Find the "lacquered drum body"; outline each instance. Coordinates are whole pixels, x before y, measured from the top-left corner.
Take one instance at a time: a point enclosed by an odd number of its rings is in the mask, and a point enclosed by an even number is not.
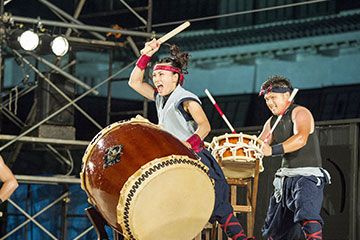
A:
[[[181,227],[187,228],[187,218],[192,219],[198,213],[191,210],[184,210],[192,206],[199,208],[204,212],[201,220],[195,220],[197,228],[191,231],[195,232],[200,230],[206,223],[212,212],[214,201],[213,185],[207,174],[207,168],[197,159],[197,155],[190,150],[180,141],[172,135],[144,119],[132,119],[131,121],[114,123],[101,131],[90,143],[83,157],[83,169],[81,175],[82,187],[88,195],[89,202],[95,206],[99,212],[111,227],[122,233],[129,239],[151,239],[158,234],[157,239],[178,239],[179,232],[170,231],[167,237],[161,238],[161,232],[173,226],[174,222]],[[181,219],[160,218],[161,215],[179,215]],[[195,191],[202,191],[198,194],[192,190],[193,186]],[[149,211],[155,219],[150,219]],[[159,222],[163,226],[158,226],[155,222]],[[189,240],[195,233],[190,233]],[[184,192],[178,194],[177,189]],[[177,212],[177,208],[182,209],[181,212]],[[185,239],[189,236],[185,235],[181,238]],[[199,198],[200,202],[194,199]]]

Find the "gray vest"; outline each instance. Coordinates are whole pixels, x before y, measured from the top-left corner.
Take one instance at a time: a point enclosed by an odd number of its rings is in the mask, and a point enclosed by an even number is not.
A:
[[[202,103],[197,96],[190,92],[184,89],[179,85],[175,89],[170,95],[164,106],[163,105],[166,98],[158,94],[155,95],[155,102],[159,120],[158,124],[162,126],[169,132],[175,136],[179,139],[184,141],[188,139],[197,129],[198,125],[190,115],[184,109],[182,103],[187,100],[192,100],[196,101],[200,104]]]

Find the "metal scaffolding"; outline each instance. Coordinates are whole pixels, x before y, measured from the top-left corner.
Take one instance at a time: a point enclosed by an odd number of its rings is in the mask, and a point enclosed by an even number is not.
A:
[[[80,1],[73,17],[51,3],[45,0],[38,0],[50,9],[70,21],[72,23],[43,20],[39,18],[35,19],[17,16],[12,16],[11,14],[3,12],[4,1],[2,0],[1,3],[2,4],[1,21],[3,31],[5,32],[4,24],[8,23],[12,24],[16,22],[21,23],[31,23],[39,25],[44,25],[62,27],[70,29],[91,31],[94,36],[101,40],[86,39],[73,37],[69,37],[70,41],[78,42],[78,44],[102,46],[102,45],[107,48],[124,47],[124,44],[110,41],[105,41],[105,38],[96,32],[109,32],[120,33],[128,36],[129,44],[137,56],[139,52],[131,37],[132,36],[137,36],[149,38],[156,36],[151,31],[151,21],[152,1],[150,0],[147,7],[148,11],[148,17],[147,22],[143,22],[147,25],[147,32],[133,31],[94,26],[89,26],[82,23],[75,18],[78,17],[84,2],[85,1]],[[90,87],[74,76],[66,72],[59,67],[40,56],[34,53],[29,52],[25,53],[28,54],[38,61],[49,67],[55,72],[59,73],[68,79],[80,86],[85,88],[87,91],[75,100],[71,100],[67,95],[54,84],[36,67],[30,63],[25,56],[16,50],[12,50],[14,55],[18,57],[66,99],[69,103],[57,111],[31,127],[31,128],[10,140],[8,143],[0,147],[0,151],[1,151],[45,122],[63,111],[67,108],[72,105],[94,124],[100,131],[103,127],[93,119],[82,109],[76,104],[77,101],[91,93],[98,94],[97,88],[113,79],[124,70],[132,65],[132,63],[114,74],[112,74],[112,60],[110,61],[109,68],[109,77],[94,87]],[[12,102],[6,102],[1,106],[1,111],[4,112],[8,104]],[[136,12],[128,5],[123,0],[122,3],[134,13]],[[19,125],[22,127],[26,124],[22,123]],[[111,49],[109,54],[112,54]],[[140,15],[134,14],[138,17]],[[31,91],[35,89],[32,87]]]
[[[78,46],[82,46],[86,49],[104,49],[109,51],[110,59],[108,77],[94,86],[89,86],[69,72],[65,71],[65,69],[77,63],[75,58],[64,67],[59,67],[60,61],[59,57],[54,64],[50,62],[40,55],[30,52],[21,52],[11,48],[13,55],[24,63],[66,100],[66,104],[36,123],[34,122],[35,106],[33,105],[28,117],[28,121],[24,122],[8,109],[9,104],[10,106],[16,99],[10,99],[2,102],[0,106],[0,112],[5,116],[21,130],[20,135],[0,135],[0,141],[5,142],[0,148],[0,152],[15,144],[15,150],[10,157],[14,162],[24,143],[40,144],[57,156],[57,160],[68,165],[74,164],[68,148],[73,147],[85,149],[90,141],[38,137],[28,136],[27,135],[49,120],[72,106],[90,121],[95,126],[100,130],[104,128],[76,103],[90,94],[98,94],[97,89],[101,86],[112,81],[121,73],[133,65],[136,59],[121,69],[113,72],[112,66],[113,62],[112,56],[115,48],[123,48],[128,44],[136,56],[139,56],[139,51],[132,37],[143,37],[147,39],[160,36],[152,32],[151,26],[152,18],[152,0],[148,0],[147,11],[147,20],[142,19],[125,1],[121,1],[126,7],[131,12],[143,22],[146,27],[146,32],[117,29],[107,27],[93,26],[87,25],[77,20],[83,7],[85,0],[79,0],[73,17],[47,0],[38,0],[58,16],[63,21],[53,21],[42,19],[39,17],[35,19],[21,16],[15,16],[10,13],[4,12],[4,0],[0,0],[0,32],[0,65],[4,66],[4,59],[1,45],[6,44],[5,37],[6,29],[6,25],[23,24],[25,23],[37,25],[38,27],[47,26],[63,28],[67,28],[66,35],[68,40]],[[31,216],[16,203],[9,198],[9,203],[13,205],[16,209],[26,216],[27,220],[9,232],[0,239],[5,239],[13,234],[19,229],[32,222],[45,232],[52,239],[67,239],[66,227],[66,216],[63,220],[61,237],[57,237],[38,223],[35,218],[60,201],[68,198],[69,192],[67,191],[58,198],[36,214]],[[38,66],[31,63],[30,57],[50,68],[52,72],[58,73],[67,79],[86,90],[84,93],[72,100],[63,90],[58,87],[44,74],[40,71]],[[15,176],[20,184],[60,184],[64,185],[80,183],[80,179],[67,176],[48,177],[17,175]],[[122,34],[127,36],[127,43],[109,41],[104,36],[98,33],[109,33],[109,32]],[[89,39],[71,36],[71,32],[80,30],[88,31],[95,39]],[[39,86],[35,85],[24,89],[20,91],[17,97],[21,97],[35,90]],[[55,147],[59,145],[66,148],[68,153],[67,157],[62,155]],[[89,227],[87,230],[74,239],[79,239],[94,227]],[[1,92],[3,88],[3,71],[0,71]],[[147,101],[144,101],[144,109],[143,114],[147,116]],[[67,208],[65,203],[62,215],[67,215]],[[108,103],[108,116],[110,113],[110,106]]]
[[[21,208],[15,201],[10,198],[8,201],[12,205],[28,219],[21,223],[19,225],[7,232],[7,234],[0,238],[0,240],[7,239],[14,234],[20,229],[26,225],[31,222],[41,229],[47,236],[54,240],[61,239],[67,239],[67,223],[68,199],[70,196],[70,192],[68,188],[64,188],[67,190],[57,198],[35,214],[31,216],[27,211]],[[62,210],[65,212],[62,215],[62,229],[60,238],[55,236],[47,229],[34,219],[62,200],[63,204]],[[74,177],[62,176],[47,177],[37,176],[19,175],[15,175],[16,179],[18,180],[19,184],[29,184],[27,185],[36,184],[58,184],[66,186],[70,184],[80,184],[80,179]]]
[[[4,58],[2,50],[2,46],[5,42],[6,24],[12,25],[15,23],[25,23],[37,25],[38,27],[47,26],[63,28],[67,28],[66,35],[68,40],[73,43],[88,49],[92,47],[95,49],[106,49],[109,53],[109,66],[108,77],[103,80],[94,86],[89,86],[69,72],[64,71],[70,66],[76,64],[76,59],[63,67],[59,67],[60,59],[53,64],[40,55],[29,52],[22,53],[16,50],[12,49],[13,54],[29,67],[68,102],[56,111],[43,119],[35,123],[33,119],[36,106],[31,110],[28,117],[29,121],[24,122],[9,110],[8,112],[8,106],[13,103],[14,99],[4,101],[0,103],[0,112],[11,121],[15,125],[21,129],[21,133],[17,136],[13,135],[0,135],[0,141],[7,142],[0,146],[0,152],[3,151],[13,144],[17,144],[16,149],[12,154],[11,159],[15,159],[21,150],[22,144],[25,143],[40,144],[57,156],[58,160],[68,165],[72,163],[71,154],[64,156],[57,151],[54,145],[59,145],[67,147],[76,147],[84,149],[90,141],[68,140],[51,138],[33,137],[27,135],[49,120],[53,118],[70,107],[74,107],[94,125],[100,130],[104,127],[95,120],[84,110],[77,104],[78,101],[91,94],[98,94],[97,89],[104,84],[108,84],[107,106],[107,113],[106,124],[111,123],[110,115],[115,114],[111,109],[111,83],[115,81],[126,80],[117,78],[118,75],[132,66],[136,60],[131,62],[118,71],[113,71],[114,49],[129,46],[136,56],[140,55],[139,51],[132,37],[142,37],[146,39],[162,36],[153,32],[152,16],[153,6],[153,0],[148,0],[147,6],[134,8],[128,5],[124,0],[119,1],[142,22],[141,28],[146,28],[146,32],[142,31],[135,31],[96,26],[87,25],[77,20],[86,0],[79,0],[73,16],[70,15],[47,0],[38,0],[58,16],[63,21],[55,21],[38,18],[32,18],[17,16],[4,12],[4,0],[0,0],[0,69],[4,68]],[[38,66],[32,64],[27,58],[30,57],[52,69],[52,72],[58,73],[75,84],[85,89],[84,93],[72,100],[69,96],[60,89],[46,76],[40,71]],[[28,219],[10,232],[4,237],[0,239],[5,239],[27,224],[32,222],[40,228],[52,239],[59,239],[39,224],[34,218],[41,214],[58,202],[68,197],[69,193],[65,192],[42,210],[32,216],[22,209],[14,201],[8,200],[12,205],[25,215]],[[69,176],[53,177],[45,177],[17,175],[18,183],[29,184],[79,184],[81,180]],[[126,36],[126,43],[111,41],[107,40],[104,36],[98,33],[109,33],[109,32],[122,34]],[[96,39],[83,38],[71,36],[72,31],[77,32],[80,30],[86,31]],[[126,112],[128,114],[141,113],[146,118],[148,114],[148,101],[144,98],[143,105],[143,109],[139,111]],[[31,86],[20,91],[17,97],[21,97],[35,90],[38,86]],[[262,9],[236,13],[237,15],[271,10],[275,7],[267,9]],[[233,59],[237,57],[241,60],[249,55],[254,56],[254,53],[244,53],[244,55],[228,56]],[[63,223],[62,232],[60,239],[66,239],[66,223]],[[0,92],[3,92],[3,71],[0,71]],[[137,12],[147,10],[147,20],[140,16]],[[91,226],[74,239],[79,239],[92,229]],[[181,22],[173,22],[155,25],[162,26],[176,24]],[[145,80],[149,79],[149,69],[147,68],[145,72]],[[309,4],[326,0],[317,0],[299,4]],[[226,17],[231,16],[228,14],[211,17],[213,18]],[[198,18],[191,21],[201,21],[211,18]],[[66,203],[63,209],[65,216],[67,213]],[[291,4],[278,7],[292,7]],[[198,62],[204,61],[208,59],[198,59]],[[351,203],[355,205],[355,200]],[[62,221],[66,221],[65,217]]]

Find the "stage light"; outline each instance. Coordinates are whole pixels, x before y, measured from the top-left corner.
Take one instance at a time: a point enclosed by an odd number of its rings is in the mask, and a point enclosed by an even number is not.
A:
[[[28,30],[24,32],[23,32],[20,36],[18,40],[20,44],[20,45],[24,50],[31,51],[37,48],[37,47],[39,43],[39,39],[38,35],[33,32],[34,31]]]
[[[54,36],[48,33],[41,33],[37,34],[32,30],[16,29],[8,30],[6,39],[9,47],[17,50],[22,49],[28,51],[32,51],[36,49],[36,52],[41,55],[53,54],[57,56],[57,57],[61,57],[65,55],[70,49],[70,45],[67,39],[63,36]]]
[[[68,52],[69,48],[69,44],[68,40],[65,37],[59,36],[55,38],[54,38],[50,45],[51,45],[52,52],[57,56],[63,56]]]
[[[42,34],[40,37],[40,45],[37,51],[37,53],[41,55],[48,54],[53,54],[59,57],[63,56],[68,52],[69,48],[69,43],[65,37],[61,36],[54,37],[48,34]]]
[[[8,39],[8,43],[11,48],[18,49],[22,48],[23,49],[27,51],[31,51],[37,48],[39,44],[39,36],[31,30],[28,30],[18,29],[12,31]]]

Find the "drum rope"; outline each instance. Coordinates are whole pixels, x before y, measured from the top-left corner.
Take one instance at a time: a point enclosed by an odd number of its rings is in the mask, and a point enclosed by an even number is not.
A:
[[[254,160],[253,159],[251,154],[253,154],[256,159],[262,159],[264,155],[263,154],[261,150],[262,146],[262,143],[259,147],[256,141],[256,136],[255,139],[250,140],[248,144],[243,142],[243,135],[241,132],[238,138],[238,142],[235,144],[230,142],[228,137],[226,133],[225,136],[226,139],[224,144],[220,145],[218,141],[213,141],[215,146],[214,145],[213,149],[211,153],[215,156],[219,155],[221,158],[228,149],[232,154],[235,162],[237,156],[237,152],[239,149],[243,149],[244,153],[247,156],[243,157],[248,161]]]

